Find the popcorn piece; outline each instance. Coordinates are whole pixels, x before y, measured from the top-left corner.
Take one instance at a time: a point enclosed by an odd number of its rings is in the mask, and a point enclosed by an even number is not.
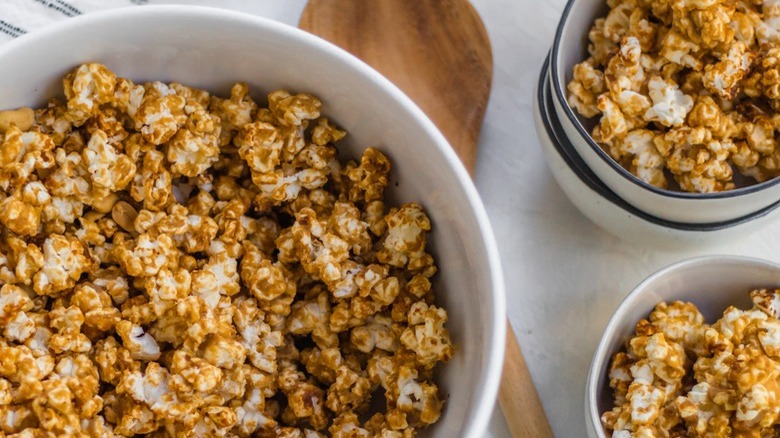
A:
[[[696,433],[700,435],[713,434],[714,436],[728,434],[729,427],[728,414],[717,404],[712,401],[710,395],[710,386],[706,383],[700,383],[693,387],[687,397],[679,397],[675,400],[675,404],[680,412],[680,416],[688,423],[690,428]]]
[[[34,131],[28,132],[23,132],[13,125],[0,140],[0,179],[0,188],[7,191],[12,187],[17,187],[28,181],[34,171],[51,169],[55,163],[53,152],[55,145],[51,137]]]
[[[667,60],[676,64],[691,68],[698,71],[702,69],[702,62],[695,56],[700,49],[699,45],[687,39],[675,29],[671,29],[666,35],[662,43],[662,48],[659,54]]]
[[[693,99],[680,91],[677,86],[672,84],[657,76],[650,78],[648,84],[649,94],[653,102],[653,106],[645,113],[645,118],[649,121],[655,121],[660,123],[665,126],[677,126],[683,123],[687,114],[693,107]]]
[[[123,154],[117,154],[113,146],[109,144],[107,134],[101,130],[97,130],[92,135],[84,152],[84,161],[88,167],[94,185],[113,191],[123,190],[128,185],[135,175],[136,169],[135,165],[130,158]]]
[[[261,122],[254,122],[256,123],[247,124],[241,129],[235,139],[235,143],[239,148],[238,152],[242,159],[245,159],[251,170],[262,174],[272,172],[280,163],[280,156],[283,145],[283,140],[276,127],[269,123]]]
[[[703,336],[704,318],[695,306],[690,303],[676,301],[670,304],[662,302],[658,304],[651,314],[649,319],[653,326],[659,331],[664,334],[665,338],[672,342],[680,343],[687,351],[693,351],[699,354],[704,354]]]
[[[75,306],[66,307],[61,305],[49,312],[50,321],[49,326],[53,331],[48,345],[51,350],[58,354],[65,352],[84,353],[89,351],[92,347],[91,341],[81,332],[81,328],[84,323],[84,316],[79,308]]]
[[[701,127],[705,128],[716,138],[726,139],[735,135],[738,129],[736,125],[721,109],[712,97],[708,96],[697,96],[695,105],[688,116],[688,124],[692,127]]]
[[[656,147],[663,142],[669,142],[677,145],[672,151],[667,160],[668,168],[673,174],[679,185],[687,191],[704,193],[727,190],[734,187],[732,179],[733,171],[728,162],[729,157],[736,151],[736,146],[728,140],[722,141],[712,140],[710,132],[697,128],[693,129],[682,128],[668,132],[664,139],[656,142]]]
[[[25,312],[30,311],[33,307],[33,302],[24,290],[16,286],[5,284],[0,289],[0,323],[4,328],[4,337],[10,341],[23,342],[31,336],[32,336],[35,330],[35,325]]]
[[[328,390],[326,397],[326,405],[332,412],[339,413],[352,409],[360,409],[365,408],[370,400],[372,385],[370,381],[365,375],[365,373],[357,373],[344,364],[336,369],[336,377],[335,381]]]
[[[228,144],[231,139],[232,132],[236,131],[242,128],[247,124],[251,122],[257,110],[257,105],[249,95],[248,85],[245,83],[236,83],[231,90],[231,95],[230,99],[221,99],[215,96],[210,97],[209,111],[220,119],[222,125],[221,130],[222,136],[220,145]]]
[[[136,239],[126,240],[115,242],[114,252],[115,256],[120,263],[123,269],[131,276],[152,276],[157,274],[161,268],[174,265],[177,254],[175,244],[169,235],[160,235],[156,237],[152,237],[148,234],[143,234]]]
[[[283,341],[281,332],[273,330],[264,320],[264,314],[258,307],[254,300],[247,298],[236,302],[236,312],[234,316],[234,323],[240,334],[242,344],[247,350],[248,357],[253,366],[264,372],[273,373],[277,372],[277,355],[276,348],[281,346]]]
[[[208,113],[204,109],[199,109],[189,115],[183,129],[178,130],[168,144],[167,155],[168,161],[172,163],[171,170],[174,175],[181,175],[193,177],[203,173],[217,160],[219,153],[219,139],[221,132],[220,120],[215,116]]]
[[[163,163],[163,154],[157,151],[148,151],[144,157],[140,171],[136,173],[132,183],[130,193],[133,199],[137,202],[143,202],[144,208],[154,211],[159,211],[175,200],[172,190],[172,177],[169,171],[164,168]]]
[[[430,220],[418,204],[411,203],[405,205],[399,209],[392,209],[385,218],[388,227],[382,250],[377,254],[380,261],[399,267],[408,266],[409,269],[419,269],[429,264],[430,256],[424,252],[426,241],[426,232],[431,230]]]
[[[352,330],[350,339],[357,349],[365,353],[369,353],[377,348],[390,352],[394,352],[399,346],[398,338],[394,331],[391,318],[379,315],[375,315],[368,318],[367,323]],[[422,343],[416,339],[407,339],[407,341],[413,345],[419,345]],[[410,333],[409,337],[413,336]]]
[[[199,296],[208,304],[212,307],[216,307],[221,295],[230,296],[234,295],[240,291],[239,276],[237,269],[237,264],[235,260],[230,258],[224,253],[217,256],[212,256],[202,270],[195,271],[192,276],[192,293]]]
[[[623,138],[613,143],[611,154],[619,160],[625,160],[630,163],[629,170],[635,175],[644,181],[654,186],[662,188],[666,188],[668,183],[664,171],[665,159],[657,149],[654,143],[655,135],[651,130],[642,129],[628,132]]]
[[[55,234],[48,237],[43,244],[43,266],[33,279],[33,284],[35,292],[41,295],[52,295],[73,287],[82,274],[91,268],[91,263],[85,254],[85,247],[75,238]]]
[[[347,242],[336,235],[327,231],[326,224],[319,220],[315,212],[308,208],[300,211],[296,216],[296,221],[291,228],[295,256],[309,274],[326,282],[337,281],[341,276],[340,264],[349,257]]]
[[[346,170],[346,175],[351,184],[349,191],[349,198],[351,202],[357,203],[361,201],[367,203],[378,200],[383,198],[384,191],[388,184],[388,175],[391,167],[390,162],[387,157],[375,148],[368,148],[363,153],[359,166]]]
[[[607,15],[603,24],[603,30],[604,36],[615,42],[619,42],[628,31],[630,23],[631,8],[632,6],[629,2],[615,6]]]
[[[194,409],[192,402],[180,401],[178,397],[170,388],[170,373],[156,362],[150,362],[144,373],[136,371],[125,374],[116,388],[118,394],[127,394],[136,401],[145,405],[157,416],[161,419],[182,420]]]
[[[780,19],[780,11],[778,8],[778,3],[774,0],[764,0],[762,3],[762,14],[757,18],[761,20],[755,28],[756,35],[759,43],[762,44],[771,44],[780,41]]]
[[[287,328],[291,333],[299,335],[310,334],[319,347],[323,349],[337,346],[339,342],[337,337],[330,329],[330,317],[331,309],[327,294],[323,293],[319,293],[311,299],[299,301],[294,304],[292,308],[292,312],[287,324]]]
[[[121,316],[120,312],[113,306],[110,295],[99,287],[93,284],[86,283],[77,285],[71,298],[71,304],[78,306],[84,316],[86,326],[95,328],[104,332],[113,329],[120,320]]]
[[[184,124],[188,117],[184,114],[185,99],[177,95],[175,91],[160,83],[154,83],[145,88],[146,93],[136,113],[133,117],[136,130],[140,131],[145,140],[155,145],[160,145],[171,139]]]
[[[41,132],[50,135],[56,146],[61,146],[68,135],[72,132],[73,128],[72,123],[66,118],[67,104],[56,97],[49,100],[46,108],[42,108],[35,111],[35,125],[39,128]]]
[[[132,359],[130,352],[119,343],[112,335],[105,339],[98,341],[95,346],[94,351],[94,360],[98,368],[101,381],[113,385],[117,385],[122,377],[128,372],[139,371],[141,367],[140,361]]]
[[[356,414],[351,411],[347,411],[335,418],[328,430],[333,438],[367,438],[372,436],[369,431],[361,427]]]
[[[410,425],[421,424],[431,424],[438,420],[441,413],[442,403],[439,399],[437,386],[427,383],[421,383],[417,381],[418,375],[417,371],[402,365],[397,374],[391,378],[392,383],[389,390],[391,398],[396,399],[397,408],[400,413],[405,414],[406,420]]]
[[[597,100],[598,96],[606,91],[604,82],[603,73],[595,68],[591,61],[587,60],[575,66],[573,74],[573,80],[568,84],[567,88],[569,92],[568,103],[582,115],[589,118],[598,115],[600,111],[597,106]]]
[[[434,306],[429,306],[423,302],[419,302],[412,305],[409,315],[409,326],[401,335],[401,341],[403,345],[417,353],[417,359],[421,365],[427,369],[432,368],[438,361],[447,361],[452,354],[452,346],[447,332],[443,326],[447,319],[446,311]]]
[[[769,317],[777,319],[780,318],[780,290],[758,289],[750,292],[751,299],[755,306],[757,308],[766,313]]]
[[[282,414],[282,419],[289,418],[294,418],[307,421],[316,430],[324,429],[329,423],[329,415],[325,409],[324,403],[325,395],[323,390],[305,379],[302,373],[296,372],[289,368],[281,370],[278,378],[280,388],[287,398],[288,402],[288,406]]]
[[[597,100],[597,108],[602,114],[600,122],[593,132],[593,136],[597,141],[608,144],[614,139],[623,137],[628,131],[628,124],[624,115],[617,104],[607,94],[602,94]]]
[[[263,399],[260,390],[256,389],[250,391],[248,396],[242,405],[236,408],[237,424],[239,432],[245,435],[248,435],[258,430],[270,430],[276,426],[277,422],[270,418],[272,416],[264,410],[266,402]]]
[[[631,421],[636,426],[646,426],[654,423],[660,414],[661,407],[664,402],[664,392],[661,390],[650,385],[642,384],[634,384],[629,389],[627,397],[630,403]]]
[[[109,103],[113,96],[117,82],[116,76],[103,65],[93,63],[82,65],[64,78],[63,85],[67,102],[67,109],[66,118],[76,126],[81,126],[87,119],[100,111],[100,105]]]
[[[296,285],[288,279],[289,274],[281,263],[273,264],[270,258],[264,255],[252,243],[244,242],[244,248],[245,254],[240,267],[240,276],[243,283],[254,297],[260,301],[261,305],[265,304],[265,308],[276,313],[287,314],[290,305],[296,293]]]
[[[154,338],[146,332],[145,334],[141,327],[134,325],[129,321],[122,321],[116,324],[116,328],[117,334],[121,337],[123,345],[130,353],[131,358],[137,360],[151,361],[156,360],[160,357],[160,348]]]
[[[727,99],[733,98],[737,91],[738,84],[751,68],[755,55],[749,50],[748,45],[742,42],[736,42],[729,50],[727,55],[722,58],[718,63],[706,66],[703,81],[705,87],[711,92]]]

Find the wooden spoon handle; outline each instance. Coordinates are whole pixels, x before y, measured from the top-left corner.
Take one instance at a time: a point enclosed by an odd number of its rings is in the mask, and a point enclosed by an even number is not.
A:
[[[539,397],[533,382],[511,325],[507,322],[507,339],[504,366],[498,398],[511,433],[515,437],[554,437]]]

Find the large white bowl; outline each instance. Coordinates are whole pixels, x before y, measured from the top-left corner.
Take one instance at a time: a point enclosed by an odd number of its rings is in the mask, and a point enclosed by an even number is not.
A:
[[[626,201],[644,212],[666,220],[687,223],[707,223],[729,221],[763,209],[780,200],[780,177],[762,183],[724,192],[704,194],[681,192],[659,189],[644,182],[623,168],[593,140],[589,133],[594,123],[579,116],[568,104],[566,86],[571,81],[573,66],[587,58],[588,31],[596,18],[605,16],[607,9],[606,0],[569,0],[561,18],[554,41],[551,66],[552,90],[555,97],[554,105],[565,134],[594,173],[613,191]]]
[[[63,75],[81,63],[92,61],[104,63],[118,74],[136,81],[154,80],[177,81],[229,96],[229,87],[236,81],[248,81],[255,97],[263,102],[265,93],[278,88],[314,93],[324,101],[324,112],[349,132],[348,140],[339,145],[343,156],[356,156],[367,146],[376,145],[388,154],[394,163],[392,191],[396,200],[421,202],[430,215],[434,226],[431,241],[440,270],[435,284],[438,300],[450,313],[449,327],[457,352],[449,363],[441,367],[438,380],[447,400],[442,418],[424,436],[449,437],[482,437],[493,408],[501,373],[505,338],[505,297],[498,253],[485,210],[469,177],[447,142],[421,111],[396,87],[362,62],[329,43],[294,28],[251,15],[210,8],[165,6],[145,6],[85,15],[27,35],[0,47],[0,108],[41,105],[59,92]]]
[[[658,302],[679,300],[695,303],[709,324],[721,317],[725,309],[731,305],[746,309],[752,306],[748,291],[757,288],[780,288],[780,265],[760,259],[731,256],[707,256],[682,261],[658,271],[639,284],[622,302],[610,320],[594,355],[587,379],[585,399],[585,413],[589,438],[608,438],[600,422],[600,414],[612,408],[612,392],[607,381],[611,357],[624,346],[625,341],[633,335],[636,322],[647,317]]]
[[[776,202],[768,207],[739,218],[721,222],[692,224],[670,221],[646,213],[629,204],[607,187],[586,164],[565,133],[558,116],[553,107],[554,98],[550,89],[549,61],[542,67],[534,103],[536,128],[548,165],[555,180],[574,205],[593,222],[607,231],[629,242],[651,248],[670,250],[714,245],[740,238],[766,227],[778,226],[777,220],[780,215],[780,202]]]

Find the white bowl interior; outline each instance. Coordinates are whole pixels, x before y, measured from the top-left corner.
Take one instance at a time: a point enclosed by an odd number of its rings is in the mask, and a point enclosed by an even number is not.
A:
[[[655,273],[642,282],[626,297],[610,320],[593,358],[586,387],[586,415],[595,428],[596,437],[607,437],[601,426],[600,415],[613,407],[612,400],[612,391],[608,384],[608,372],[612,356],[623,348],[625,343],[634,333],[634,328],[637,321],[648,316],[657,303],[664,301],[668,302],[678,300],[692,302],[698,307],[708,323],[714,322],[721,317],[724,310],[731,305],[746,309],[752,306],[748,292],[756,288],[780,288],[780,265],[759,259],[731,256],[708,256],[683,261],[665,268]]]
[[[587,164],[599,177],[606,184],[622,198],[641,210],[657,217],[672,221],[690,223],[706,223],[732,220],[760,210],[777,201],[780,196],[780,178],[726,192],[711,194],[698,194],[656,189],[644,183],[623,169],[594,143],[588,138],[596,119],[586,119],[575,112],[564,99],[567,94],[566,86],[572,79],[574,66],[588,57],[588,33],[595,19],[606,15],[608,8],[604,0],[570,0],[564,13],[554,45],[553,69],[551,67],[552,90],[555,96],[554,105],[566,135]]]
[[[433,221],[432,248],[440,270],[434,283],[439,303],[450,313],[448,326],[457,349],[452,361],[441,367],[438,380],[448,400],[441,421],[421,435],[443,437],[482,435],[491,414],[501,370],[505,335],[504,294],[498,256],[486,214],[465,170],[440,134],[416,106],[386,80],[348,54],[323,41],[291,27],[249,15],[208,8],[147,6],[87,15],[26,36],[0,47],[0,108],[41,105],[52,96],[61,95],[61,77],[79,64],[92,61],[104,63],[119,75],[138,82],[150,80],[175,81],[227,96],[234,81],[247,81],[256,100],[264,102],[265,93],[278,88],[314,93],[324,101],[324,113],[350,133],[339,146],[343,157],[356,157],[366,147],[376,145],[388,154],[393,162],[392,189],[394,200],[421,202]]]

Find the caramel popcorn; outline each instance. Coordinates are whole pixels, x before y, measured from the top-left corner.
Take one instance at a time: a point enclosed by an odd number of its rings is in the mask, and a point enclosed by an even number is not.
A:
[[[588,34],[588,58],[575,66],[568,87],[568,102],[573,109],[586,118],[599,118],[592,130],[592,138],[624,168],[644,182],[663,189],[702,193],[721,192],[780,176],[780,153],[775,140],[775,114],[780,108],[780,6],[775,0],[608,0],[609,11],[605,17],[596,19]]]
[[[754,307],[750,310],[741,310],[732,306],[725,310],[721,319],[708,325],[694,304],[681,302],[659,303],[647,318],[636,323],[635,336],[627,341],[625,351],[619,352],[613,357],[609,374],[609,385],[614,391],[614,407],[601,415],[602,425],[616,437],[675,436],[708,437],[752,436],[775,436],[780,419],[780,322],[777,318],[780,307],[780,289],[772,290],[761,289],[750,292]]]
[[[369,147],[355,160],[339,161],[335,144],[347,134],[324,117],[317,97],[280,90],[269,93],[267,108],[252,100],[247,83],[236,83],[226,99],[177,83],[132,83],[99,64],[84,64],[63,78],[65,100],[52,99],[44,109],[10,112],[0,130],[0,436],[271,436],[297,438],[370,436],[410,438],[440,418],[445,398],[432,378],[437,367],[453,355],[445,310],[435,305],[435,262],[427,250],[427,234],[433,225],[420,204],[384,205],[391,163],[379,149]],[[778,415],[766,406],[766,392],[756,389],[740,401],[745,424],[768,422]],[[596,105],[597,95],[613,84],[593,69],[582,69],[583,108]],[[775,355],[780,355],[780,325],[763,321],[754,338]],[[628,84],[616,105],[640,101],[641,110],[624,111],[629,121],[650,108]],[[649,136],[615,145],[636,156],[655,140]],[[613,69],[641,71],[636,46]],[[636,163],[654,173],[657,162],[639,159]],[[751,141],[760,142],[769,134],[756,128]],[[628,28],[649,26],[631,19]],[[623,21],[609,24],[615,33]]]

